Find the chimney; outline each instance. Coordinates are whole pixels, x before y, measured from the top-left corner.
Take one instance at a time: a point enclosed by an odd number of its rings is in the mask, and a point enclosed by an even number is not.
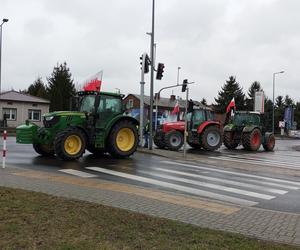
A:
[[[176,100],[176,96],[175,95],[171,95],[170,98],[171,101],[175,101]]]

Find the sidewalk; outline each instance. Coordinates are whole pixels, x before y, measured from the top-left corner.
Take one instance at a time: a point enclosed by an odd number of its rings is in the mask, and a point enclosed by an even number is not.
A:
[[[255,238],[289,244],[300,245],[300,215],[267,210],[250,207],[243,207],[215,201],[197,198],[192,196],[182,195],[128,185],[105,181],[98,179],[85,179],[77,177],[71,177],[64,174],[43,172],[28,170],[23,170],[9,165],[6,169],[0,169],[0,186],[24,189],[34,191],[41,192],[57,196],[87,201],[124,209],[153,216],[171,219],[195,225],[206,228],[216,229],[238,233]]]

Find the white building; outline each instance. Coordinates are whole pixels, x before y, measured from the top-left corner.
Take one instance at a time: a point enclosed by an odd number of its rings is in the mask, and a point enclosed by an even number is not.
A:
[[[40,126],[42,125],[42,114],[49,112],[49,106],[50,102],[47,100],[22,93],[13,90],[11,91],[3,92],[0,96],[0,109],[1,115],[0,120],[2,121],[6,115],[7,127],[15,127],[25,122],[27,119],[35,123]]]

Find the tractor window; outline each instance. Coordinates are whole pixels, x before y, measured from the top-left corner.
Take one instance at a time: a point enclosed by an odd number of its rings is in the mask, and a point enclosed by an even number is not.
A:
[[[81,101],[80,110],[82,112],[88,112],[88,113],[93,111],[95,99],[95,96],[91,95],[86,95],[88,96],[84,96]]]
[[[199,123],[197,124],[201,123],[206,120],[204,110],[198,110],[194,111],[193,117],[192,119],[193,123]]]
[[[207,116],[207,120],[214,120],[215,118],[214,117],[214,113],[208,110],[206,112]]]
[[[121,99],[117,97],[109,96],[101,96],[99,108],[98,110],[102,113],[104,112],[107,113],[118,113],[122,112],[122,108]]]

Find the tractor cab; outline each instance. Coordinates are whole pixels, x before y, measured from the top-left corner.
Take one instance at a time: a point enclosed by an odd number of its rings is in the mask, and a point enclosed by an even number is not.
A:
[[[249,112],[243,111],[245,112],[240,111],[235,113],[232,121],[235,126],[242,127],[255,125],[256,126],[260,126],[261,122],[261,117],[260,113],[256,112]]]
[[[200,125],[204,122],[209,121],[213,121],[214,119],[214,114],[211,110],[204,108],[200,108],[196,109],[193,109],[193,111],[187,114],[188,128],[192,130],[195,129],[197,130]]]

